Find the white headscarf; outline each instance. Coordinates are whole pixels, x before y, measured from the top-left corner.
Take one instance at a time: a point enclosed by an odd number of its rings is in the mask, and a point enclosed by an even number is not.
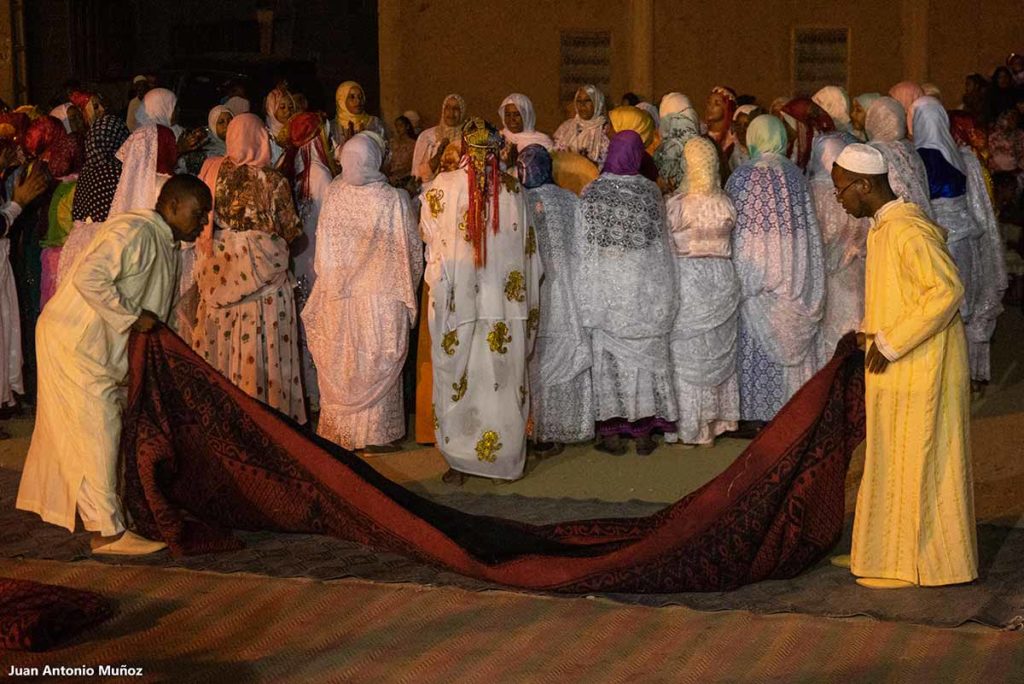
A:
[[[236,115],[231,108],[225,105],[219,105],[212,108],[208,115],[208,126],[209,132],[208,141],[206,145],[206,152],[207,156],[226,156],[226,144],[225,140],[219,137],[216,132],[218,119],[222,113],[232,114],[232,118]]]
[[[832,119],[837,130],[844,132],[850,132],[852,127],[850,116],[850,109],[851,105],[849,96],[844,88],[837,86],[824,86],[812,97],[812,101],[828,113]]]
[[[759,108],[756,104],[746,104],[738,107],[734,113],[733,117],[733,121],[736,121],[739,115],[748,115]]]
[[[893,142],[905,139],[907,134],[906,122],[907,118],[904,108],[897,100],[887,96],[883,96],[876,99],[867,110],[865,121],[865,132],[870,142]]]
[[[342,169],[341,178],[344,183],[356,186],[361,186],[377,182],[386,182],[387,178],[380,170],[383,160],[383,152],[379,143],[370,135],[365,132],[360,132],[350,139],[341,150],[340,159]]]
[[[275,114],[278,105],[282,97],[286,96],[291,97],[291,95],[277,88],[269,92],[265,100],[265,121],[272,138],[276,141],[279,134],[286,124],[279,122]]]
[[[670,117],[678,115],[692,122],[695,130],[699,133],[701,129],[700,117],[687,96],[677,92],[672,92],[662,98],[659,109],[659,128],[663,137],[667,137],[669,133]]]
[[[915,147],[919,150],[923,148],[938,150],[946,160],[959,171],[966,175],[966,171],[958,146],[952,137],[948,115],[943,105],[936,98],[929,96],[923,96],[914,101],[912,108],[912,117]]]
[[[225,101],[224,106],[232,112],[233,116],[250,112],[251,105],[248,99],[240,96],[232,96]]]
[[[462,126],[466,119],[466,111],[464,98],[458,94],[453,93],[446,96],[442,102],[441,117],[438,126],[438,140],[447,139],[451,142],[461,140]],[[459,123],[453,127],[447,126],[444,121],[444,106],[449,100],[453,100],[460,106],[461,116]]]
[[[640,102],[636,106],[650,115],[656,128],[660,128],[660,116],[659,109],[649,102]]]
[[[136,128],[115,154],[116,158],[122,162],[122,170],[109,213],[110,217],[134,209],[154,209],[162,183],[168,178],[157,173],[157,159],[159,151],[158,130],[157,125],[144,125]]]
[[[143,98],[142,104],[136,114],[136,126],[142,126],[148,124],[162,125],[171,128],[171,121],[176,106],[177,98],[173,92],[164,88],[155,88],[148,91]]]
[[[66,102],[55,107],[50,111],[49,115],[59,120],[67,133],[71,133],[71,126],[68,115],[68,108],[73,104],[69,102]]]
[[[597,126],[603,129],[605,122],[605,102],[603,93],[595,86],[587,84],[578,89],[586,92],[592,101],[594,106],[593,114],[590,119],[581,119],[577,109],[574,119],[577,125],[587,129]],[[574,110],[575,108],[575,96],[574,98]]]
[[[525,95],[518,93],[512,93],[503,100],[499,108],[499,118],[503,126],[501,133],[508,145],[515,144],[520,151],[530,144],[538,144],[549,150],[554,146],[550,137],[535,130],[535,113],[531,100]],[[510,104],[514,105],[519,112],[523,122],[523,130],[518,133],[511,132],[505,123],[505,107]]]

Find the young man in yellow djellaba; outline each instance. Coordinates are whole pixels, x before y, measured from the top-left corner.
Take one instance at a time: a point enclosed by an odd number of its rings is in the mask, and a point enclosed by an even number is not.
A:
[[[946,244],[945,230],[927,218],[921,208],[895,195],[889,185],[885,158],[871,146],[856,144],[846,147],[833,165],[832,177],[838,199],[851,216],[873,218],[867,244],[865,307],[862,332],[866,353],[866,461],[856,507],[851,556],[832,559],[834,564],[849,568],[863,587],[885,589],[965,583],[977,579],[977,551],[969,438],[970,379],[965,328],[958,309],[965,292]]]

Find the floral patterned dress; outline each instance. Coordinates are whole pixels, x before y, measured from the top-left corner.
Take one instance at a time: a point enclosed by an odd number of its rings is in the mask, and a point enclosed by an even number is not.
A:
[[[212,256],[199,255],[196,266],[199,294],[198,323],[193,333],[193,348],[206,360],[245,392],[301,423],[306,421],[299,357],[297,325],[294,297],[294,278],[288,269],[288,243],[301,234],[302,224],[296,212],[288,181],[274,169],[243,166],[225,159],[217,178],[214,209],[215,233]]]

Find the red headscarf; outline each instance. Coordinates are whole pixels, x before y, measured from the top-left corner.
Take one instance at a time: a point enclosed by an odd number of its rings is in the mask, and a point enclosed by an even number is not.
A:
[[[795,143],[797,151],[797,165],[805,170],[810,159],[814,133],[823,132],[831,132],[835,130],[834,122],[828,114],[809,98],[795,98],[782,107],[782,111],[797,121],[797,140],[791,140],[787,152],[791,154]]]
[[[63,178],[79,172],[84,164],[84,143],[81,136],[66,133],[62,129],[62,134],[55,140],[44,155],[47,161],[48,169],[52,176],[56,178]]]
[[[315,152],[322,162],[330,171],[332,176],[337,174],[334,157],[328,153],[329,146],[326,129],[324,125],[325,117],[318,112],[302,112],[293,116],[288,123],[289,144],[280,167],[285,176],[293,183],[296,179],[296,158],[302,156],[303,168],[298,175],[299,184],[298,195],[303,198],[309,198],[309,176],[312,165],[312,152]]]
[[[24,147],[29,156],[46,159],[46,153],[57,140],[66,134],[63,124],[53,116],[41,116],[31,123],[25,134]]]
[[[953,110],[948,112],[952,137],[958,145],[970,147],[983,161],[987,161],[989,153],[987,142],[987,133],[972,114],[962,110]]]
[[[70,101],[80,109],[84,115],[86,107],[90,101],[94,97],[94,93],[86,91],[73,91],[70,96]]]

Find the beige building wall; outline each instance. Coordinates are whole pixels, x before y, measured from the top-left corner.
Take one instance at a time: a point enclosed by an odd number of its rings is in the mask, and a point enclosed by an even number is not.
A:
[[[427,122],[436,123],[443,95],[455,91],[465,96],[469,112],[495,121],[499,103],[509,92],[525,92],[537,108],[538,128],[550,132],[565,118],[559,100],[560,30],[599,30],[611,32],[612,70],[609,96],[617,101],[624,91],[641,88],[647,57],[637,38],[653,25],[653,93],[640,93],[651,99],[674,89],[689,95],[699,111],[712,85],[722,83],[767,102],[792,91],[792,34],[795,27],[845,27],[849,29],[849,88],[852,94],[885,90],[908,75],[938,83],[950,108],[958,104],[964,76],[973,70],[988,73],[1013,49],[1024,50],[1024,14],[1020,0],[861,0],[855,3],[824,0],[772,0],[701,3],[684,0],[524,0],[518,3],[495,0],[381,0],[381,69],[383,114],[389,119],[406,109],[417,109]]]

